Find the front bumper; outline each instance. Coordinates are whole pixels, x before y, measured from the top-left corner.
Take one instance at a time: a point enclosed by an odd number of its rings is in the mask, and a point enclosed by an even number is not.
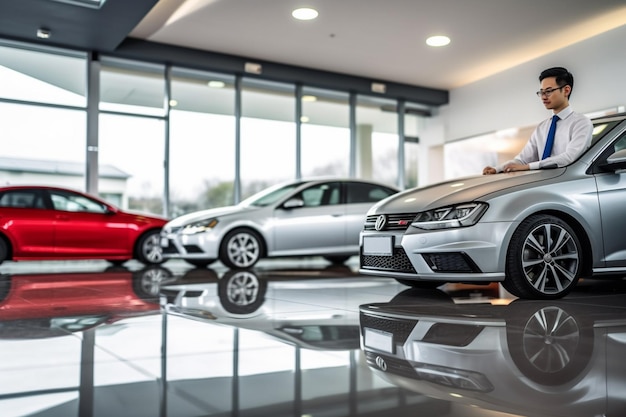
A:
[[[397,232],[386,232],[362,231],[360,238],[360,274],[384,276],[396,278],[435,281],[503,281],[505,274],[505,261],[509,238],[516,225],[508,221],[496,223],[479,223],[471,227],[431,231],[412,228],[403,233]],[[393,240],[393,248],[391,256],[364,254],[362,242],[370,236],[390,236]]]
[[[184,235],[176,231],[167,231],[163,230],[161,234],[161,238],[160,242],[163,252],[164,259],[217,259],[219,252],[219,241],[217,236],[212,233],[200,233],[192,235]]]

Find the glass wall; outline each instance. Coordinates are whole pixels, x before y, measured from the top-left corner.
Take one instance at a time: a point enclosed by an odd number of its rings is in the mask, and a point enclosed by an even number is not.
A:
[[[134,61],[114,59],[103,57],[100,74],[100,101],[99,108],[101,112],[112,112],[133,114],[149,116],[165,116],[165,67],[160,65],[154,65]]]
[[[163,210],[165,129],[163,120],[111,114],[101,114],[100,118],[99,145],[99,194],[108,195],[111,202],[115,201],[120,207],[149,213],[162,214]],[[108,172],[118,172],[125,182],[113,181],[103,175]]]
[[[302,93],[301,140],[301,171],[303,177],[326,176],[338,176],[347,177],[349,173],[350,143],[350,117],[349,94],[325,90],[304,87]]]
[[[61,50],[51,49],[49,53],[40,50],[19,48],[10,43],[0,45],[0,97],[8,99],[80,107],[86,107],[86,71],[87,65],[86,54]]]
[[[65,186],[81,190],[96,189],[101,196],[119,207],[175,217],[196,210],[233,204],[271,185],[301,177],[331,176],[373,179],[390,184],[417,185],[418,126],[425,116],[409,114],[404,115],[404,146],[399,148],[397,100],[363,95],[356,96],[356,108],[351,108],[352,97],[346,92],[265,80],[249,76],[237,79],[234,74],[224,74],[102,56],[91,62],[87,54],[54,48],[38,49],[25,44],[2,41],[0,45],[0,119],[3,133],[0,138],[4,150],[0,160],[0,184],[35,183]],[[87,85],[88,68],[94,76]]]
[[[269,186],[280,182],[294,179],[296,175],[296,135],[295,112],[295,86],[290,84],[275,83],[253,79],[243,79],[241,97],[242,101],[240,171],[242,200],[243,199]]]
[[[131,61],[113,60],[105,58],[102,63],[100,79],[100,103],[98,159],[99,163],[99,175],[98,190],[101,195],[122,208],[163,215],[165,165],[165,69],[161,66],[143,64]],[[112,174],[117,174],[117,178],[111,178]]]
[[[0,147],[2,151],[0,158],[0,184],[39,184],[64,186],[76,189],[84,189],[85,182],[86,82],[86,54],[55,50],[49,53],[31,49],[21,49],[10,43],[0,45]]]
[[[234,204],[235,158],[235,119],[234,115],[235,95],[234,77],[219,74],[174,68],[172,72],[171,91],[169,172],[170,188],[170,217],[202,209],[230,205]]]
[[[419,141],[419,135],[422,125],[423,117],[416,114],[407,113],[411,111],[409,110],[404,116],[404,188],[412,188],[417,186],[419,182],[418,169],[419,152],[420,148]]]
[[[86,129],[85,112],[44,106],[8,104],[0,102],[0,124],[2,131],[0,138],[0,145],[2,152],[0,158],[0,185],[38,184],[64,186],[79,190],[85,189],[85,133]]]
[[[357,100],[356,116],[357,156],[357,178],[373,179],[392,185],[397,184],[399,171],[398,158],[398,148],[399,144],[398,131],[398,117],[395,100],[390,100],[364,96],[359,96]]]

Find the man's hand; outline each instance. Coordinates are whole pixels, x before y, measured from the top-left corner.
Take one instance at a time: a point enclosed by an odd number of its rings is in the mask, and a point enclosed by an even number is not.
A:
[[[522,171],[529,170],[529,165],[518,164],[512,163],[514,164],[509,164],[505,166],[504,165],[503,172],[507,172]]]
[[[483,169],[483,175],[490,175],[495,174],[497,173],[496,169],[490,166],[488,166]]]

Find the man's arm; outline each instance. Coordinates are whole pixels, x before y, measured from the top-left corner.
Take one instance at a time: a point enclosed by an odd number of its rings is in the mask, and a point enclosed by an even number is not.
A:
[[[495,167],[496,172],[508,172],[532,169],[530,164],[537,160],[538,150],[538,137],[539,125],[534,131],[525,146],[515,158]]]

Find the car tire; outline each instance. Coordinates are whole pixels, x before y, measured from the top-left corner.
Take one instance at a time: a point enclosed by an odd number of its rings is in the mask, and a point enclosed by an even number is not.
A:
[[[159,266],[150,266],[132,273],[133,290],[139,298],[147,302],[158,303],[161,285],[172,278],[172,273],[168,270]]]
[[[207,267],[214,262],[215,262],[215,259],[184,259],[185,261],[186,262],[198,268],[205,268]]]
[[[580,378],[583,370],[587,367],[593,352],[593,326],[589,319],[583,314],[576,314],[567,310],[564,304],[546,305],[537,305],[535,301],[519,300],[508,306],[515,309],[515,313],[511,315],[512,319],[507,320],[507,343],[512,360],[522,374],[535,383],[547,386],[568,385]]]
[[[8,260],[8,247],[6,242],[3,237],[0,237],[0,264],[6,260]]]
[[[352,256],[324,256],[324,260],[325,259],[331,263],[337,265],[343,264]]]
[[[7,297],[11,291],[11,287],[12,279],[10,275],[0,275],[0,303],[4,301]]]
[[[148,265],[157,265],[162,263],[165,261],[160,243],[160,230],[151,230],[142,235],[138,240],[136,244],[136,258],[141,262]]]
[[[237,269],[241,269],[250,268],[256,264],[261,258],[264,252],[264,244],[259,234],[249,229],[237,229],[228,233],[223,240],[220,249],[220,261],[230,268]]]
[[[573,229],[564,221],[557,217],[550,215],[534,215],[521,222],[519,226],[513,235],[507,252],[505,278],[503,285],[509,292],[520,298],[543,299],[555,299],[563,297],[575,287],[582,270],[582,248],[579,240]]]
[[[218,282],[218,293],[222,307],[229,313],[240,315],[248,315],[256,312],[265,301],[265,295],[268,283],[251,270],[236,270],[234,271],[228,271]]]

